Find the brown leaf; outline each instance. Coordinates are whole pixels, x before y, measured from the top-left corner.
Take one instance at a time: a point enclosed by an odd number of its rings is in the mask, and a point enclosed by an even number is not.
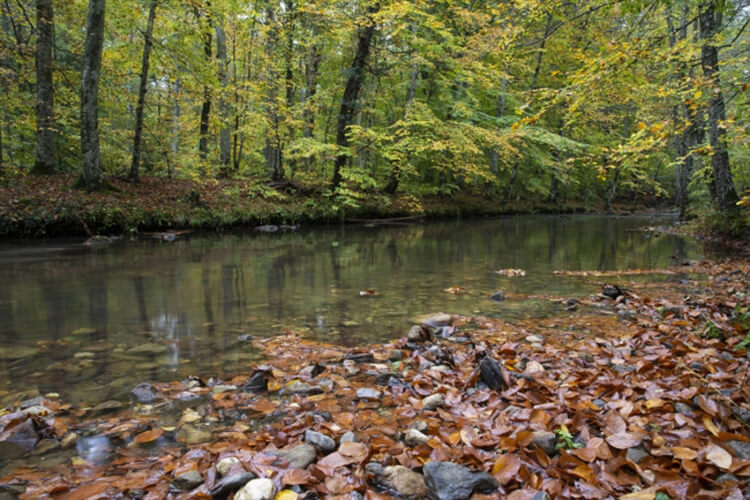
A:
[[[153,429],[143,432],[135,436],[134,442],[138,444],[142,444],[154,441],[163,435],[164,430],[158,427]]]
[[[631,448],[637,446],[642,442],[642,438],[639,436],[631,433],[623,432],[619,432],[621,433],[614,434],[606,438],[607,443],[611,446],[618,449],[626,449]]]
[[[517,475],[521,465],[521,459],[515,454],[504,454],[499,457],[493,466],[492,473],[495,478],[502,485],[506,484]]]
[[[720,468],[726,470],[730,468],[732,463],[732,457],[729,452],[728,452],[719,446],[714,444],[710,444],[701,452],[705,453],[705,459]]]

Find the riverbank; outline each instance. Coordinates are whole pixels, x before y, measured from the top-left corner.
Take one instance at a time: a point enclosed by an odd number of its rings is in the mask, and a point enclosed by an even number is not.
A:
[[[90,193],[73,187],[75,176],[61,174],[50,177],[24,177],[7,186],[0,185],[0,237],[33,237],[131,234],[146,231],[183,230],[222,230],[271,224],[327,223],[366,219],[380,219],[421,216],[435,218],[452,216],[499,215],[538,213],[579,213],[598,209],[581,203],[558,204],[542,202],[507,201],[480,193],[459,192],[449,195],[391,195],[375,192],[354,194],[349,198],[327,196],[323,189],[283,186],[277,189],[243,180],[198,181],[144,177],[137,185],[115,177],[106,179],[113,189],[98,193]],[[645,207],[615,207],[618,212],[627,213]]]
[[[442,499],[491,498],[532,499],[568,497],[641,499],[699,497],[739,499],[750,495],[750,387],[747,345],[750,341],[750,260],[690,263],[663,270],[578,273],[600,292],[575,301],[554,297],[561,311],[556,317],[508,323],[495,319],[437,314],[424,318],[398,341],[355,349],[315,342],[293,333],[266,339],[247,339],[270,360],[227,380],[192,378],[171,383],[140,385],[132,390],[130,406],[107,401],[95,407],[74,407],[52,396],[14,405],[0,419],[0,449],[6,462],[0,488],[23,498],[168,498],[223,498],[235,491],[234,499],[293,500],[305,498],[371,499],[432,497]],[[679,276],[680,280],[649,283],[628,278],[650,272]]]

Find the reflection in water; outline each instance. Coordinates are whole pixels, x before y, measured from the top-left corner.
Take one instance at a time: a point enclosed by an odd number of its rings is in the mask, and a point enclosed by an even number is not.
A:
[[[0,360],[5,376],[0,383],[0,399],[18,390],[18,379],[38,390],[62,392],[72,400],[126,396],[129,389],[143,380],[168,380],[192,374],[226,376],[245,371],[257,355],[243,336],[271,336],[285,329],[350,346],[402,336],[415,315],[438,311],[515,317],[547,313],[549,304],[512,297],[527,294],[582,295],[594,289],[583,279],[552,275],[553,270],[667,267],[672,259],[693,258],[700,255],[692,243],[672,235],[652,236],[634,229],[660,222],[650,218],[626,218],[591,216],[534,216],[383,227],[344,226],[303,230],[299,233],[208,235],[170,243],[147,241],[122,242],[106,249],[84,249],[78,241],[54,241],[53,246],[37,243],[0,246]],[[494,273],[495,268],[525,268],[526,278],[507,278]],[[502,288],[510,298],[502,304],[489,301],[489,295]],[[443,293],[443,288],[462,286],[470,292],[462,297]],[[361,298],[358,291],[372,288],[379,292],[376,298]]]

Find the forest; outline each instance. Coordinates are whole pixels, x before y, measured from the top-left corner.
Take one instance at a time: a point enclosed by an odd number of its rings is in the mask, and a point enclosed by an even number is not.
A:
[[[303,198],[310,212],[323,203],[332,212],[355,211],[366,203],[398,212],[419,211],[421,202],[432,197],[448,203],[456,196],[489,199],[496,212],[517,203],[558,208],[571,205],[608,211],[618,202],[631,206],[676,206],[682,218],[703,211],[738,214],[750,184],[748,125],[750,3],[744,0],[656,1],[438,1],[332,1],[140,0],[131,2],[18,0],[0,4],[0,181],[4,234],[22,233],[24,218],[65,217],[86,191],[69,193],[72,185],[90,190],[137,192],[139,180],[149,179],[165,192],[187,180],[193,207],[200,207],[200,189],[219,192],[221,205],[230,206],[248,199],[280,204],[291,195]],[[147,204],[150,191],[139,200]]]

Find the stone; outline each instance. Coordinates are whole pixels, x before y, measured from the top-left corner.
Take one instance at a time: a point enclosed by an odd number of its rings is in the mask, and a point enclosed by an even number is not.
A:
[[[346,431],[341,437],[339,441],[340,443],[351,442],[358,442],[357,438],[354,432],[350,431]]]
[[[426,421],[420,419],[414,421],[409,425],[408,429],[413,429],[417,430],[422,433],[426,433],[428,430],[428,425]]]
[[[626,458],[632,462],[638,464],[645,458],[649,456],[649,453],[641,446],[636,446],[638,447],[629,448],[626,453]]]
[[[235,473],[231,473],[224,477],[219,481],[209,490],[209,494],[216,499],[226,498],[231,493],[237,490],[248,483],[250,481],[256,478],[256,475],[251,472],[237,472]]]
[[[198,444],[210,441],[212,438],[212,432],[200,429],[190,424],[186,424],[179,429],[176,435],[176,440],[185,444],[190,445]]]
[[[525,341],[533,344],[536,343],[543,343],[544,341],[543,337],[536,335],[530,335],[525,337]]]
[[[426,443],[429,439],[429,437],[416,429],[409,429],[405,434],[403,439],[405,446],[414,447]]]
[[[302,444],[286,450],[279,450],[268,452],[268,454],[278,456],[284,459],[288,462],[290,468],[304,469],[307,467],[317,459],[317,451],[315,447],[309,444]]]
[[[258,393],[267,391],[267,385],[268,373],[265,371],[256,371],[250,378],[247,383],[240,389],[244,392]]]
[[[383,465],[377,462],[370,462],[365,465],[365,471],[369,474],[376,476],[381,476],[384,472]]]
[[[18,458],[32,451],[39,441],[39,433],[33,420],[29,418],[12,428],[10,431],[6,432],[4,437],[0,442],[0,461]]]
[[[60,444],[62,449],[68,449],[75,445],[76,441],[77,441],[78,437],[76,433],[71,431],[65,434],[61,439]]]
[[[372,363],[375,361],[373,353],[365,352],[367,353],[350,353],[345,355],[343,359],[344,361],[349,360],[353,361],[356,363]]]
[[[373,382],[377,385],[392,387],[390,386],[404,385],[404,383],[401,379],[400,375],[395,373],[382,373],[377,376]]]
[[[617,313],[617,318],[619,321],[626,322],[634,320],[636,318],[636,314],[634,311],[630,310],[619,310]]]
[[[288,395],[295,394],[310,395],[321,394],[325,392],[324,389],[318,386],[311,385],[298,380],[295,380],[283,387],[280,392],[281,395]]]
[[[622,290],[618,286],[612,285],[604,285],[602,289],[602,295],[603,295],[611,299],[616,299],[623,294]]]
[[[424,339],[423,330],[419,325],[412,326],[407,334],[407,340],[414,342],[419,342]]]
[[[505,293],[501,290],[494,292],[490,297],[490,299],[497,302],[501,302],[505,300]]]
[[[154,388],[148,383],[141,383],[131,390],[130,393],[131,398],[137,403],[144,404],[150,404],[157,400],[156,392]]]
[[[216,470],[220,477],[226,476],[229,471],[234,467],[239,464],[240,464],[240,460],[235,457],[231,456],[221,459],[216,465]]]
[[[171,486],[175,489],[181,491],[188,491],[193,489],[203,483],[203,477],[199,471],[195,470],[191,470],[174,477],[171,482]]]
[[[149,342],[131,348],[127,350],[127,353],[132,354],[140,354],[154,356],[165,353],[167,349],[166,346],[157,343]]]
[[[740,407],[732,407],[732,411],[735,417],[741,421],[746,424],[750,424],[750,411],[744,408]]]
[[[400,361],[403,359],[404,355],[403,356],[403,351],[399,350],[394,350],[390,352],[389,357],[389,361],[396,362],[396,361]]]
[[[437,500],[466,500],[475,492],[490,493],[498,489],[498,483],[493,477],[486,473],[474,472],[467,468],[450,462],[429,462],[423,466],[425,485],[431,497]]]
[[[262,478],[258,479],[252,479],[235,494],[234,499],[237,500],[273,500],[276,494],[276,487],[273,481],[267,478]]]
[[[336,443],[332,438],[324,434],[314,431],[308,429],[305,431],[304,440],[315,447],[319,451],[325,454],[333,452],[336,448]]]
[[[278,225],[263,225],[255,227],[255,231],[266,233],[271,233],[278,232],[280,228],[279,227]]]
[[[54,412],[44,406],[38,405],[34,405],[21,410],[22,415],[31,415],[45,417],[54,417]]]
[[[480,369],[480,378],[491,390],[501,391],[505,386],[505,384],[501,369],[498,364],[493,358],[486,356],[480,363],[479,367]]]
[[[60,442],[55,439],[41,439],[33,450],[31,455],[42,455],[60,448]]]
[[[630,373],[635,372],[637,368],[635,366],[626,364],[618,364],[612,366],[612,369],[617,372],[621,374]]]
[[[416,322],[434,328],[445,326],[450,326],[452,323],[452,317],[448,314],[440,312],[428,315],[418,318],[420,320]]]
[[[408,468],[400,465],[386,467],[383,471],[381,479],[384,486],[394,491],[400,496],[409,498],[416,497],[424,497],[426,494],[426,489],[424,477],[420,474]]]
[[[726,442],[726,444],[730,449],[734,456],[741,460],[750,460],[750,443],[742,441],[736,440],[731,440]]]
[[[444,405],[444,398],[442,394],[434,394],[424,398],[422,401],[422,408],[425,410],[433,410]]]
[[[740,482],[738,477],[734,475],[729,473],[725,473],[718,476],[715,481],[717,484],[721,485],[724,483],[736,483]]]
[[[105,413],[113,411],[120,409],[124,405],[120,402],[115,400],[109,400],[101,403],[94,407],[91,411],[92,413],[97,414]]]
[[[214,386],[213,385],[211,392],[214,394],[220,394],[226,392],[230,392],[235,391],[239,388],[237,386],[229,384],[219,384]]]
[[[361,388],[356,391],[356,398],[366,400],[379,400],[382,396],[382,392],[378,390],[370,388]]]
[[[543,451],[549,456],[553,456],[558,450],[555,448],[557,437],[555,433],[547,431],[537,431],[532,434],[532,444],[534,445]]]
[[[677,413],[686,414],[690,414],[693,412],[693,408],[689,405],[685,403],[681,402],[678,402],[674,404],[674,408]]]

